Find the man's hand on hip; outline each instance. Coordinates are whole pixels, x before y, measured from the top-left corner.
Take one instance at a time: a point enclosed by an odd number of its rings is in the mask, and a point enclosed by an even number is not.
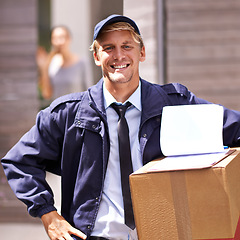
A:
[[[86,239],[87,236],[83,233],[77,229],[73,227],[61,216],[56,212],[58,211],[52,211],[52,212],[45,214],[41,217],[41,219],[47,233],[51,240],[72,240],[74,239],[70,236],[73,235],[77,236],[83,239]]]

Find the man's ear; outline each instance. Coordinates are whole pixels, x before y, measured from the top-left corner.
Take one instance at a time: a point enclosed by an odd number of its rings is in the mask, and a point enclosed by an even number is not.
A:
[[[144,62],[146,57],[145,46],[143,46],[140,52],[140,62]]]
[[[101,64],[97,53],[95,52],[94,51],[93,55],[95,63],[97,66],[101,66]]]

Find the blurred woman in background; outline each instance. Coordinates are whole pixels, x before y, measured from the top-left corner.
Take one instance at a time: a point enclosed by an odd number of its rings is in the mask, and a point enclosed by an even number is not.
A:
[[[85,70],[85,64],[83,60],[77,55],[71,51],[70,47],[71,41],[71,36],[70,32],[68,28],[64,26],[57,26],[52,29],[51,36],[51,50],[48,54],[43,47],[39,47],[37,53],[37,63],[39,70],[39,87],[41,94],[43,98],[49,100],[53,100],[60,96],[70,93],[74,92],[78,92],[86,90],[90,85],[87,81]]]

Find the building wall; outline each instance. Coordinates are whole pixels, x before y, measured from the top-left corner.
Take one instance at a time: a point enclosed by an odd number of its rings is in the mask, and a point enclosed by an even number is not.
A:
[[[52,26],[59,25],[63,24],[68,26],[72,32],[73,36],[72,43],[72,50],[80,55],[86,57],[89,53],[88,49],[90,41],[90,35],[91,29],[89,28],[91,15],[90,14],[89,0],[67,0],[69,1],[61,0],[51,0],[51,22]]]
[[[36,114],[38,109],[37,92],[37,70],[35,62],[35,55],[37,43],[36,6],[36,0],[0,0],[0,85],[1,83],[0,92],[0,157],[3,157],[6,153],[30,127],[34,124]],[[1,165],[0,166],[0,221],[21,221],[30,219],[26,211],[26,207],[15,198],[6,181]]]
[[[240,10],[240,2],[232,0],[227,1],[221,0],[216,1],[212,0],[201,0],[195,1],[183,0],[179,1],[175,0],[166,0],[167,22],[167,73],[169,82],[180,82],[188,86],[188,88],[199,96],[213,102],[220,103],[228,107],[240,110],[240,99],[239,95],[240,87],[240,70],[239,66],[240,62],[240,24],[239,20]]]

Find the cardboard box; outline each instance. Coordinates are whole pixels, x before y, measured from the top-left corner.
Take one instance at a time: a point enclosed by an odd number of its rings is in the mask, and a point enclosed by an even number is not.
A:
[[[135,219],[139,240],[166,240],[215,239],[235,240],[240,239],[240,223],[239,219],[240,213],[240,150],[238,147],[236,151],[212,167],[203,169],[157,172],[147,171],[157,162],[162,160],[152,161],[131,175],[130,180],[131,190]]]

